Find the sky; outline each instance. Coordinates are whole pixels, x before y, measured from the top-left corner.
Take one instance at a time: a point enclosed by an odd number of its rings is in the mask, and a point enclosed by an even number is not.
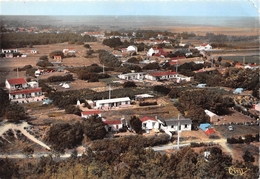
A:
[[[135,15],[142,16],[140,15],[157,16],[224,16],[228,17],[229,16],[234,17],[238,16],[255,17],[259,17],[259,0],[0,0],[0,14],[3,15],[111,15],[115,16],[126,15]]]

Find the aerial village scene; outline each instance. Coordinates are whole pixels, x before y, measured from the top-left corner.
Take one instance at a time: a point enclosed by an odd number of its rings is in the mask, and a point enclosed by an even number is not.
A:
[[[28,2],[24,4],[5,1],[2,5],[3,13],[1,17],[0,96],[0,179],[18,178],[103,179],[224,179],[234,178],[239,179],[259,179],[259,31],[259,2],[255,1],[235,1],[231,3],[224,1],[210,1],[205,3],[192,1],[160,1],[161,5],[154,1],[111,1],[77,1],[74,11],[68,8],[72,2],[60,1],[60,7],[53,8],[46,14],[37,14],[33,7],[41,6],[44,12],[50,2]],[[151,4],[146,8],[163,8],[165,13],[142,14],[145,2]],[[73,14],[62,14],[65,10],[74,12],[82,10],[88,6],[89,14]],[[206,13],[211,13],[215,17],[206,18]],[[191,10],[197,7],[197,11],[198,17]],[[15,9],[10,11],[4,9]]]

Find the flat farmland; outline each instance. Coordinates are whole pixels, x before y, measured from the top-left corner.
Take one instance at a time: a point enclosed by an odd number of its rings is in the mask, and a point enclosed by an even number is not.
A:
[[[4,83],[4,81],[8,78],[16,78],[17,76],[22,77],[26,77],[25,72],[23,71],[17,72],[15,69],[24,67],[26,65],[31,65],[35,68],[37,68],[36,64],[38,60],[41,56],[46,55],[48,56],[50,52],[57,50],[70,49],[72,49],[76,51],[75,56],[76,54],[76,57],[70,58],[64,58],[63,61],[62,65],[65,66],[71,67],[72,65],[73,67],[80,66],[88,66],[94,63],[99,64],[98,54],[94,53],[92,58],[86,58],[84,57],[86,53],[87,49],[82,45],[78,45],[65,43],[57,43],[59,44],[43,45],[34,45],[33,48],[18,48],[19,52],[27,55],[27,57],[11,58],[0,58],[0,83]],[[89,43],[88,43],[94,51],[101,49],[110,50],[111,50],[108,46],[103,46],[101,42],[91,42]],[[38,52],[38,54],[31,54],[30,51],[35,48]],[[51,59],[48,60],[51,62],[55,62],[55,60]]]

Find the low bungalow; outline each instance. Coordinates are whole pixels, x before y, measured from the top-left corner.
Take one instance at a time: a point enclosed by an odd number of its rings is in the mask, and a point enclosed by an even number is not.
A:
[[[150,133],[151,130],[156,130],[158,131],[160,126],[158,120],[155,118],[147,116],[145,116],[139,119],[142,121],[142,129],[146,131],[148,133]]]
[[[121,120],[103,120],[104,125],[105,123],[105,128],[107,132],[118,132],[120,128],[121,129],[123,126],[123,124]]]
[[[2,49],[2,51],[0,51],[4,54],[11,53],[18,53],[18,49]]]
[[[162,129],[166,129],[166,130],[171,132],[184,131],[191,131],[192,124],[192,120],[188,118],[182,118],[178,119],[173,119],[165,120],[165,124],[162,127]]]
[[[166,57],[168,53],[163,50],[164,49],[158,48],[150,48],[147,53],[147,56],[151,57],[152,56],[162,57]]]
[[[143,80],[144,78],[145,73],[141,72],[139,73],[130,73],[122,74],[118,75],[118,78],[125,80]]]
[[[208,44],[204,43],[202,45],[194,47],[196,48],[195,49],[199,50],[199,51],[203,50],[207,51],[205,50],[211,50],[212,48],[213,47]]]
[[[166,71],[152,71],[154,72],[150,72],[145,75],[145,78],[153,81],[160,80],[166,80],[173,79],[179,77],[178,73],[174,72]]]
[[[122,98],[115,98],[111,99],[99,100],[94,101],[94,108],[102,109],[106,109],[106,108],[108,109],[114,107],[118,107],[129,106],[131,101],[129,97],[124,97]]]
[[[101,117],[101,112],[98,110],[90,110],[86,111],[82,111],[81,113],[81,117],[86,118],[86,119],[94,115],[99,115],[97,116]]]

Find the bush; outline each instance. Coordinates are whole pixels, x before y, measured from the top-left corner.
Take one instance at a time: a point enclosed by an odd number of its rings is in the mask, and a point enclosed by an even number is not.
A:
[[[69,105],[65,107],[65,112],[68,114],[74,114],[80,116],[81,116],[81,112],[82,112],[79,108],[73,105]]]
[[[52,76],[48,78],[48,81],[50,82],[54,82],[69,81],[74,81],[73,76],[72,74],[68,74],[64,76]]]
[[[124,88],[131,87],[136,87],[136,84],[135,83],[131,81],[128,81],[124,83],[123,86]]]
[[[53,64],[51,62],[47,61],[39,60],[36,64],[36,66],[45,67],[49,66],[53,66]]]
[[[157,104],[156,100],[155,102],[141,102],[140,101],[139,106],[144,106],[157,105]]]

